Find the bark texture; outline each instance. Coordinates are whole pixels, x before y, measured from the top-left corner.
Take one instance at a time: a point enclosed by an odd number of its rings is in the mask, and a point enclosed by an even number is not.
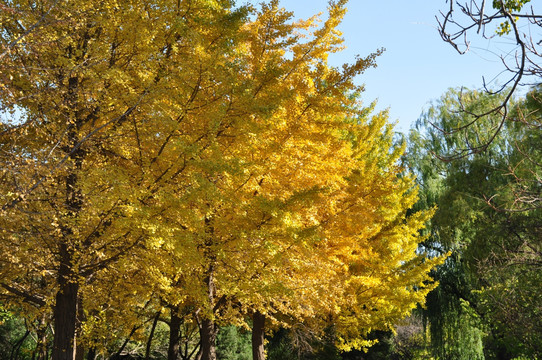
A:
[[[216,344],[217,330],[216,325],[213,320],[209,319],[203,319],[201,325],[200,336],[201,334],[201,360],[217,360],[216,353]]]
[[[179,342],[180,332],[180,328],[183,320],[179,317],[176,309],[171,309],[170,324],[169,340],[168,353],[168,360],[178,360],[180,356],[180,346]]]
[[[79,284],[71,278],[71,253],[66,244],[62,244],[60,249],[61,263],[58,275],[59,289],[56,295],[56,302],[53,310],[55,331],[53,343],[52,360],[73,360],[75,357],[75,340],[77,312],[77,299],[79,288]]]
[[[253,360],[264,360],[265,358],[264,344],[265,326],[265,315],[261,314],[260,312],[256,311],[253,315],[252,343]]]

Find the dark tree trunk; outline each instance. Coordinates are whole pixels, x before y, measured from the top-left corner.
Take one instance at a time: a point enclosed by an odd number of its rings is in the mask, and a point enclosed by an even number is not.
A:
[[[61,261],[58,274],[58,279],[59,289],[56,295],[56,302],[53,310],[54,322],[54,335],[52,356],[52,360],[73,360],[75,357],[75,346],[78,296],[79,286],[72,273],[72,252],[66,243],[60,244],[60,259]]]
[[[74,238],[74,232],[69,223],[61,226],[62,237],[59,242],[58,251],[59,266],[57,276],[58,288],[55,305],[53,310],[54,324],[54,335],[52,355],[52,360],[74,360],[75,357],[79,286],[75,272],[74,255],[78,246]],[[78,171],[82,168],[83,153],[81,149],[73,151],[77,142],[77,131],[72,126],[68,132],[68,147],[65,151],[74,162],[73,168],[69,170],[65,179],[66,193],[65,206],[67,210],[66,219],[73,219],[77,218],[82,208],[82,196],[78,188]],[[70,77],[69,86],[70,94],[77,84],[77,79]]]
[[[207,276],[205,282],[207,286],[210,312],[207,318],[203,318],[201,322],[200,332],[201,354],[201,360],[216,360],[216,339],[218,330],[214,321],[213,316],[216,310],[215,306],[216,286],[214,282],[214,264],[216,260],[216,256],[211,250],[214,238],[214,228],[212,218],[211,216],[205,216],[205,230],[207,237],[205,241],[206,248],[205,255],[210,264],[207,272]]]
[[[60,288],[56,296],[56,303],[54,307],[54,327],[55,331],[53,343],[52,360],[73,360],[75,356],[75,337],[76,311],[78,284],[73,282],[65,281],[65,283]]]
[[[265,324],[265,315],[261,314],[260,312],[256,311],[253,315],[252,341],[253,360],[264,360],[265,358],[264,346]]]
[[[152,345],[152,342],[157,324],[158,323],[161,312],[158,312],[155,316],[149,336],[146,347],[145,360],[149,360],[150,358],[151,349]]]
[[[76,343],[76,347],[75,354],[76,352],[75,359],[76,360],[84,360],[85,358],[85,347],[80,344],[82,343],[78,342]]]
[[[216,325],[212,319],[203,319],[201,323],[200,335],[201,341],[201,360],[216,360],[216,344],[217,330]]]
[[[168,360],[178,360],[180,356],[180,346],[179,342],[180,334],[180,330],[182,322],[182,318],[178,314],[178,309],[172,307],[171,311],[170,324],[169,340],[168,355]]]
[[[87,355],[87,360],[95,360],[96,356],[96,349],[95,347],[91,347],[88,352]]]

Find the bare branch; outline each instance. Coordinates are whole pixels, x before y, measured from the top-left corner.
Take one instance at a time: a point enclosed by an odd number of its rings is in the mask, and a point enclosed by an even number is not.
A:
[[[542,41],[534,40],[531,32],[526,33],[517,23],[521,20],[525,20],[529,23],[538,26],[542,26],[542,15],[535,14],[534,10],[531,6],[530,11],[513,11],[505,6],[504,2],[500,2],[500,8],[495,8],[495,12],[489,14],[485,0],[480,0],[462,4],[458,2],[450,1],[448,10],[437,17],[439,32],[443,41],[448,43],[461,54],[467,53],[470,49],[469,33],[476,28],[476,33],[482,37],[488,39],[498,35],[497,33],[486,35],[486,27],[491,24],[495,27],[500,26],[500,33],[508,32],[512,35],[516,48],[514,56],[515,61],[511,63],[507,58],[512,55],[512,51],[499,55],[504,67],[504,71],[512,74],[497,90],[490,90],[483,77],[483,88],[491,95],[506,93],[499,104],[481,113],[474,113],[463,110],[472,120],[446,132],[438,129],[447,135],[459,132],[466,132],[465,138],[470,139],[467,133],[472,132],[476,123],[489,116],[498,115],[501,119],[493,129],[490,135],[480,142],[468,142],[468,147],[442,158],[448,160],[457,159],[485,151],[495,139],[506,123],[509,113],[509,107],[514,95],[523,82],[526,77],[536,77],[532,84],[538,84],[542,69],[539,64],[540,60],[530,57],[541,57],[538,47],[542,44]],[[461,21],[454,18],[456,14]],[[510,27],[506,31],[506,26]]]

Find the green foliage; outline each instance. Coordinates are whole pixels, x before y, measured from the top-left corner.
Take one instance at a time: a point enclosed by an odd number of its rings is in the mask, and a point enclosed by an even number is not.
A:
[[[275,332],[269,340],[267,347],[267,360],[299,360],[300,350],[295,348],[288,333],[288,331],[284,329],[280,329],[279,331]]]
[[[425,313],[430,326],[430,339],[432,352],[437,359],[460,359],[464,360],[477,359],[484,359],[483,342],[484,335],[483,327],[477,314],[471,303],[467,298],[471,298],[469,289],[471,285],[467,278],[467,274],[462,263],[455,256],[451,256],[444,265],[439,268],[435,274],[440,283],[439,287],[429,294],[427,301]]]
[[[453,255],[433,274],[441,286],[428,296],[426,314],[429,322],[433,352],[437,358],[476,359],[539,355],[542,330],[539,322],[542,305],[540,290],[541,276],[538,264],[542,261],[540,187],[542,155],[540,149],[541,137],[539,129],[523,125],[536,123],[541,109],[539,92],[535,90],[514,105],[514,109],[486,151],[474,154],[462,150],[483,143],[500,125],[500,115],[489,116],[478,120],[465,131],[453,131],[472,122],[472,113],[481,113],[499,103],[499,97],[479,92],[451,90],[430,108],[417,124],[417,130],[411,133],[408,160],[416,173],[421,187],[421,207],[438,207],[431,223],[431,233],[424,246],[437,254],[451,250]],[[451,155],[460,157],[456,160],[445,162],[438,160]]]
[[[16,358],[21,360],[32,359],[32,351],[35,347],[35,343],[27,330],[25,323],[23,318],[7,310],[0,305],[0,359],[9,359]]]
[[[227,326],[220,328],[217,337],[217,357],[222,360],[248,360],[252,359],[251,337],[249,332],[240,329],[234,326]]]

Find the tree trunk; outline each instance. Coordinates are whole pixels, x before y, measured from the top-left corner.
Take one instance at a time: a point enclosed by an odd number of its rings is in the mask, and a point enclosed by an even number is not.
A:
[[[209,314],[203,314],[209,318],[203,318],[201,322],[200,334],[201,352],[201,360],[216,360],[216,339],[218,330],[214,321],[213,316],[215,312],[215,303],[216,287],[214,281],[214,265],[216,258],[215,254],[211,250],[214,238],[214,228],[212,222],[212,217],[206,215],[205,220],[205,230],[207,237],[205,241],[206,248],[205,255],[210,264],[207,272],[207,276],[205,282],[207,286],[209,303]]]
[[[47,323],[45,317],[43,316],[40,321],[40,323],[36,331],[36,342],[37,340],[35,352],[36,357],[32,356],[37,360],[48,360],[47,337]]]
[[[61,228],[61,238],[59,242],[58,251],[59,266],[57,276],[58,287],[55,305],[53,309],[54,325],[54,334],[52,356],[52,360],[75,360],[77,316],[79,285],[75,271],[74,256],[77,247],[72,226],[68,220]],[[82,169],[83,151],[76,147],[78,140],[78,131],[82,124],[79,116],[76,115],[73,126],[69,126],[67,134],[67,144],[64,151],[73,163],[73,167],[69,169],[65,177],[65,207],[67,211],[65,215],[66,219],[73,219],[77,218],[82,208],[82,196],[78,186],[78,171]],[[77,77],[70,77],[68,84],[68,103],[71,107],[76,108],[76,90],[78,83]]]
[[[174,308],[171,309],[170,324],[169,342],[168,353],[168,360],[178,360],[180,356],[180,346],[179,342],[181,323],[182,325],[182,318],[178,316],[178,309]]]
[[[60,265],[58,273],[58,279],[59,289],[56,295],[56,302],[53,310],[54,322],[54,335],[52,356],[52,360],[73,360],[75,357],[75,347],[77,312],[77,302],[79,286],[72,273],[72,252],[66,243],[60,244]]]
[[[75,360],[84,360],[85,358],[85,347],[81,345],[81,342],[77,342],[76,344],[75,355]]]
[[[217,329],[215,324],[212,319],[203,319],[201,323],[200,335],[201,341],[201,360],[216,360],[216,345]]]
[[[151,349],[152,345],[152,342],[157,324],[159,320],[159,317],[161,313],[161,311],[159,311],[155,316],[149,336],[146,347],[145,358],[145,360],[149,360],[150,358]]]
[[[77,310],[76,329],[76,336],[75,334],[76,340],[79,336],[81,331],[82,324],[85,320],[85,316],[84,311],[82,297],[78,296]],[[85,356],[85,347],[82,342],[77,342],[75,348],[76,355],[75,356],[75,360],[84,360]]]
[[[54,330],[55,330],[53,343],[52,360],[73,360],[75,356],[76,310],[78,288],[78,284],[73,282],[65,281],[65,284],[61,285],[59,290],[56,295],[56,303],[54,307]]]
[[[256,311],[253,315],[252,343],[253,360],[264,360],[265,358],[264,346],[265,324],[265,316],[258,311]]]

